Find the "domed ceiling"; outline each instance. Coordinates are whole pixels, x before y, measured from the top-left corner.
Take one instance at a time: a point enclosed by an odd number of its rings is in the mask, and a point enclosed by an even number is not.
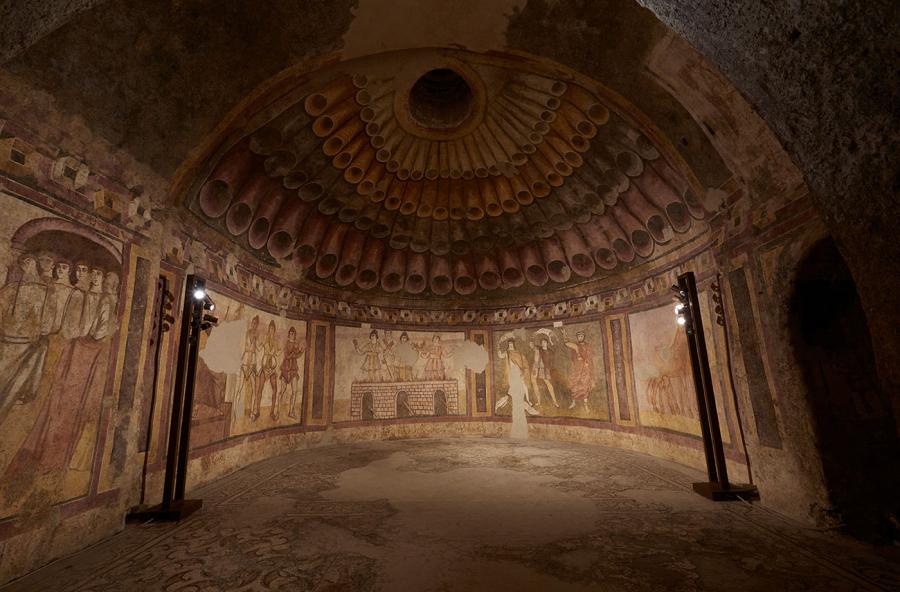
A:
[[[326,289],[401,296],[512,298],[527,291],[560,289],[600,279],[676,248],[704,213],[693,177],[663,136],[634,107],[601,86],[559,66],[534,63],[520,56],[484,55],[458,51],[401,52],[328,67],[263,93],[232,120],[239,122],[201,167],[186,204],[204,221],[265,261],[298,268],[307,281]]]

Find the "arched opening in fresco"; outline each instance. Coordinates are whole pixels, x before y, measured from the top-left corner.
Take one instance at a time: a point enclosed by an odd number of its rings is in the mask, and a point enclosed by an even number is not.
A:
[[[437,390],[434,394],[434,416],[443,416],[448,415],[448,406],[446,393],[442,390]]]
[[[816,244],[800,263],[790,306],[792,341],[808,392],[826,484],[832,504],[831,510],[851,535],[875,541],[891,541],[892,522],[900,509],[900,499],[897,495],[898,475],[896,468],[899,447],[889,400],[878,384],[870,335],[854,281],[833,240],[826,239]]]
[[[405,391],[399,391],[396,396],[396,418],[405,418],[412,417],[414,414],[409,404],[408,395]]]
[[[363,394],[361,402],[362,410],[362,420],[374,420],[375,418],[374,399],[371,391],[368,391]]]

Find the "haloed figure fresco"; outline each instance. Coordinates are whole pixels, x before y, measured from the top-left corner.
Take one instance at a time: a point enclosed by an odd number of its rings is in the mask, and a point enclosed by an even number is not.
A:
[[[494,360],[494,382],[495,412],[502,415],[514,414],[513,410],[519,403],[528,416],[588,418],[605,420],[610,417],[606,385],[601,332],[597,323],[583,323],[560,328],[517,329],[512,331],[495,331],[494,338],[496,353]]]
[[[17,507],[26,492],[60,501],[86,494],[94,461],[104,395],[108,390],[111,342],[118,329],[120,255],[82,236],[58,230],[33,233],[19,248],[6,272],[6,283],[0,290],[0,427],[4,444],[0,459],[2,501],[7,510]]]

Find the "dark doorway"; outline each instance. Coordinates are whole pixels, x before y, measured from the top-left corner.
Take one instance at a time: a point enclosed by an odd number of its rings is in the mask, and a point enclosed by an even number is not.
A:
[[[408,402],[408,394],[404,391],[399,391],[396,396],[396,418],[403,418],[412,417],[414,414]]]
[[[807,386],[827,486],[835,515],[849,534],[875,542],[889,542],[896,534],[891,524],[900,509],[898,458],[899,446],[889,400],[879,386],[867,322],[851,275],[833,240],[827,239],[815,245],[799,266],[794,293],[790,304],[792,343]]]
[[[434,416],[444,416],[448,414],[448,407],[446,393],[442,390],[437,390],[434,394]]]
[[[375,419],[375,414],[373,396],[372,392],[365,392],[362,397],[361,403],[362,411],[362,420],[371,420]]]

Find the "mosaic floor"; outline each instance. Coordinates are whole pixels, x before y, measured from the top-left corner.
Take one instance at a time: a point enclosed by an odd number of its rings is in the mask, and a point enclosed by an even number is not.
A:
[[[689,484],[701,474],[650,457],[612,449],[549,442],[465,439],[378,442],[297,452],[256,464],[191,493],[204,499],[204,509],[181,524],[147,524],[131,527],[91,549],[57,562],[9,586],[2,591],[134,591],[201,592],[225,590],[398,591],[512,590],[517,591],[645,591],[684,590],[775,591],[900,590],[900,547],[875,548],[829,533],[806,529],[760,507],[737,502],[715,504],[689,492]]]

